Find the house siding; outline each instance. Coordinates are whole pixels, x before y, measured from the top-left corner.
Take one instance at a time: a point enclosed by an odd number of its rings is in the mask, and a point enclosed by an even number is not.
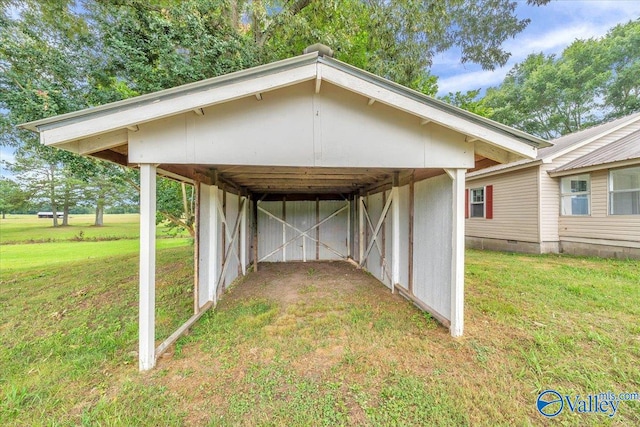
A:
[[[608,215],[608,170],[599,170],[591,173],[591,214],[587,216],[561,216],[559,220],[559,233],[561,241],[575,241],[585,243],[597,243],[593,240],[600,240],[602,244],[613,246],[640,246],[640,215]]]
[[[493,219],[475,218],[468,218],[465,222],[467,237],[480,238],[514,240],[526,242],[539,242],[538,223],[538,166],[499,175],[467,181],[466,189],[482,187],[493,184]]]
[[[555,169],[558,165],[550,164],[544,164],[539,167],[540,181],[540,190],[541,194],[540,201],[540,216],[541,220],[540,227],[540,232],[541,240],[548,249],[552,248],[556,250],[547,250],[550,252],[558,252],[559,233],[558,233],[560,209],[560,196],[559,179],[550,177],[547,171]],[[548,252],[543,248],[542,252]]]

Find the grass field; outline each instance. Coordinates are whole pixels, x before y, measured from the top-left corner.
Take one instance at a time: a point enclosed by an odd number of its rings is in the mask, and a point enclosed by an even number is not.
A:
[[[640,266],[639,262],[555,256],[533,256],[474,251],[467,252],[465,336],[454,340],[443,327],[397,295],[392,295],[371,277],[353,269],[337,275],[332,264],[299,265],[297,270],[265,268],[225,294],[215,312],[209,311],[153,371],[141,374],[137,372],[137,255],[106,248],[112,241],[89,243],[103,246],[87,249],[81,241],[46,243],[77,254],[106,253],[102,258],[67,258],[64,262],[44,261],[32,253],[31,262],[0,270],[0,425],[548,425],[534,407],[538,393],[548,387],[570,395],[606,392],[640,392]],[[177,246],[158,249],[157,340],[163,339],[192,314],[193,249],[182,239],[175,239]],[[640,425],[640,401],[621,403],[615,416],[563,412],[555,421],[562,425]],[[0,248],[31,248],[34,244],[15,244]]]
[[[87,240],[92,241],[126,239],[137,239],[139,235],[139,214],[105,215],[104,220],[104,225],[100,227],[93,226],[94,220],[94,215],[85,214],[81,215],[70,215],[69,226],[53,228],[51,219],[39,219],[34,215],[7,215],[6,219],[0,219],[0,244],[27,243],[42,243],[74,240],[78,241]],[[157,237],[167,237],[169,232],[167,228],[161,225],[157,229]],[[187,233],[183,233],[178,237],[187,237]]]

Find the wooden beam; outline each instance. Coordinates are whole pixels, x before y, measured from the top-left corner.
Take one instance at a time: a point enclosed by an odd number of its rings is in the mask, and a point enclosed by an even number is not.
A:
[[[256,93],[255,96],[258,101],[262,101],[263,99],[262,93]]]
[[[204,112],[203,108],[197,108],[193,110],[194,113],[199,116],[204,116]]]
[[[85,155],[110,149],[122,145],[127,144],[128,140],[128,131],[121,129],[116,131],[87,138],[82,139],[78,141],[78,154]]]
[[[139,129],[138,125],[129,125],[131,126],[127,126],[127,129],[132,132],[138,132],[139,130]]]
[[[155,273],[156,253],[155,249],[156,229],[156,166],[149,164],[141,164],[140,169],[140,238],[139,303],[139,368],[141,372],[151,369],[155,366]]]
[[[373,98],[369,98],[368,101],[368,106],[371,106],[377,101]]]
[[[214,306],[213,302],[209,300],[204,306],[173,333],[164,341],[157,347],[155,359],[157,360],[161,355],[183,335],[198,321],[207,310]]]
[[[420,124],[423,125],[425,125],[431,123],[431,120],[427,119],[422,119],[424,120],[421,120]]]
[[[105,150],[97,152],[91,154],[91,156],[114,163],[126,166],[128,165],[128,156],[115,152],[111,150]]]
[[[501,148],[496,147],[492,145],[482,141],[477,141],[474,143],[475,149],[475,153],[484,157],[495,161],[499,163],[509,163],[518,160],[523,158]]]
[[[365,207],[364,202],[364,197],[360,196],[358,199],[359,229],[359,266],[362,266],[364,262],[365,233],[365,226],[364,211]]]

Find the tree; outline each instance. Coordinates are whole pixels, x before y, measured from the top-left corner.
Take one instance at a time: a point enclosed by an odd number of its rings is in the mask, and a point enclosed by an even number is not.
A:
[[[487,106],[484,98],[479,98],[480,92],[480,88],[463,93],[459,91],[455,93],[449,92],[449,94],[440,98],[441,100],[459,108],[469,111],[484,117],[490,117],[493,113],[493,109]]]
[[[606,120],[611,117],[620,117],[640,110],[640,20],[617,26],[600,39],[576,40],[564,50],[559,57],[542,53],[529,55],[523,62],[515,65],[499,87],[488,89],[483,102],[492,110],[490,118],[548,139],[571,133]]]
[[[602,43],[602,48],[606,56],[605,60],[609,68],[611,76],[606,85],[604,92],[605,101],[612,111],[610,115],[616,117],[627,115],[640,110],[640,19],[622,25],[618,25],[609,31]]]
[[[23,191],[17,183],[7,178],[0,178],[0,212],[2,216],[2,219],[5,219],[7,213],[16,213],[26,208],[28,197],[27,193]]]
[[[436,78],[428,73],[434,54],[456,46],[461,50],[461,62],[476,62],[489,69],[505,63],[510,54],[502,48],[503,42],[523,30],[529,22],[515,16],[515,3],[508,0],[433,0],[429,1],[401,0],[391,2],[384,0],[224,0],[86,0],[79,2],[68,0],[14,0],[0,3],[0,128],[0,143],[20,147],[25,157],[45,155],[41,160],[49,166],[50,187],[49,196],[53,210],[72,204],[72,187],[56,182],[61,172],[69,179],[79,177],[73,172],[79,161],[70,153],[41,151],[34,136],[14,129],[16,124],[77,110],[223,74],[299,54],[309,43],[324,42],[336,50],[337,58],[428,94],[436,93]],[[168,207],[164,214],[189,226],[191,214],[182,202],[182,216]],[[98,223],[107,196],[94,193]],[[181,199],[188,189],[172,192]],[[544,4],[547,0],[529,0],[535,4]],[[97,179],[110,180],[109,173]]]

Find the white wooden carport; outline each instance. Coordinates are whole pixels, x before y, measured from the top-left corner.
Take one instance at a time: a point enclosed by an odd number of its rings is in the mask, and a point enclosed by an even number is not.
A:
[[[215,306],[221,292],[252,264],[257,270],[259,261],[304,261],[310,259],[347,259],[355,262],[449,327],[452,337],[463,334],[465,172],[470,169],[536,156],[536,147],[547,145],[544,141],[448,105],[314,51],[298,57],[90,109],[25,124],[24,128],[40,132],[41,143],[139,168],[141,178],[139,364],[141,371],[153,368],[159,355],[209,308]],[[158,174],[195,185],[197,196],[194,295],[194,317],[156,348],[155,323],[155,238],[156,178]]]

